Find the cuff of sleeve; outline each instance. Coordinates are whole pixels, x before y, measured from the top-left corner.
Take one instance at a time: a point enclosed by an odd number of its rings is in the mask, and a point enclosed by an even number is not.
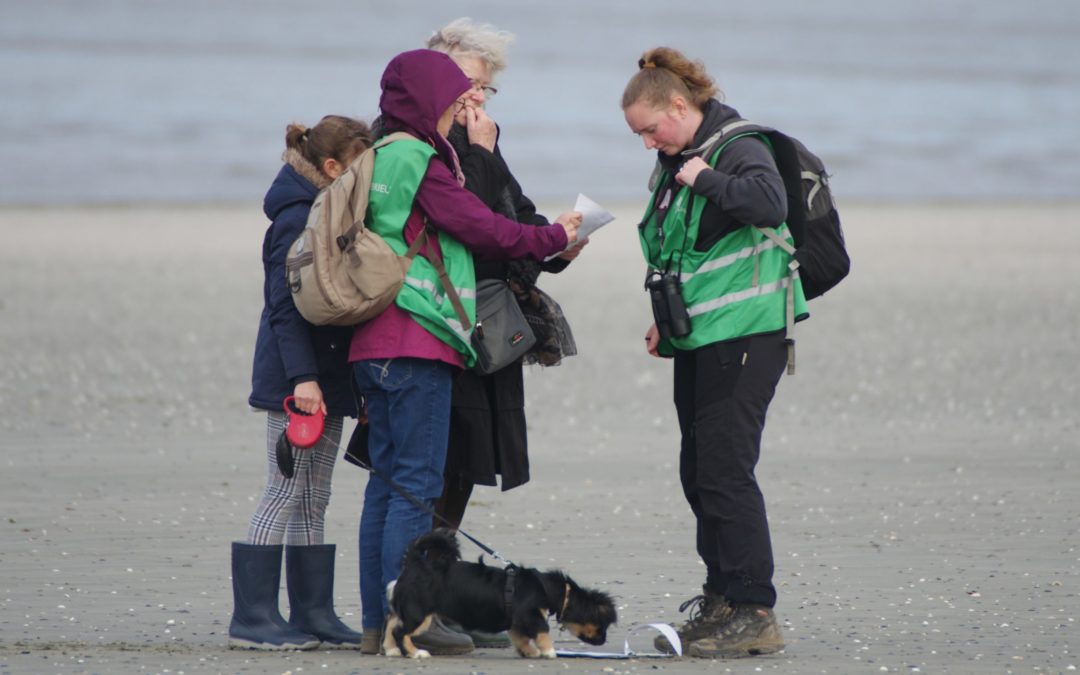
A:
[[[308,375],[301,375],[290,379],[294,387],[302,383],[308,382],[317,381],[318,379],[317,375],[312,374]]]
[[[471,143],[469,147],[470,147],[470,152],[474,152],[482,154],[493,158],[497,157],[494,153],[483,146],[475,143]]]

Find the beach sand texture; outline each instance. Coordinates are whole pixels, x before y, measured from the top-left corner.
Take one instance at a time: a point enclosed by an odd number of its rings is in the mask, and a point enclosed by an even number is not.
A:
[[[812,318],[798,327],[798,373],[783,380],[769,415],[759,472],[772,524],[786,653],[738,662],[672,660],[528,662],[500,649],[423,663],[424,672],[700,672],[1064,672],[1076,669],[1080,525],[1079,398],[1080,270],[1073,260],[1080,247],[1080,204],[911,206],[851,204],[841,210],[855,267],[848,281],[811,305]],[[257,207],[116,207],[0,210],[0,404],[2,542],[0,553],[0,672],[413,672],[416,664],[347,652],[253,653],[225,649],[230,609],[229,542],[243,537],[262,484],[264,418],[246,408],[251,355],[261,302],[260,244],[266,223]],[[640,622],[679,622],[678,603],[696,593],[705,574],[693,551],[692,520],[676,479],[677,435],[668,363],[645,356],[642,338],[650,321],[635,233],[639,205],[628,205],[564,275],[544,277],[542,287],[562,302],[581,353],[558,367],[526,372],[533,481],[508,493],[479,488],[463,526],[514,561],[540,567],[558,566],[617,597],[621,619],[608,646],[619,651],[627,628]],[[347,622],[359,628],[356,528],[366,474],[340,462],[328,516],[327,541],[338,543],[336,606]],[[584,648],[562,632],[557,646]],[[641,636],[633,647],[648,651],[651,636]],[[467,557],[480,552],[463,540]]]

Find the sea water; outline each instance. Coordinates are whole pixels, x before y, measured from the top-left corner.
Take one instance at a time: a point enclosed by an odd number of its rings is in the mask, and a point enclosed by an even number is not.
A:
[[[674,4],[636,0],[469,0],[449,2],[326,0],[314,3],[244,0],[38,0],[0,3],[0,204],[258,201],[279,167],[285,127],[291,120],[312,124],[329,112],[373,119],[378,113],[379,76],[388,60],[399,51],[418,47],[433,30],[461,15],[492,23],[517,35],[488,110],[502,129],[501,148],[527,194],[538,200],[572,203],[578,191],[605,202],[642,200],[654,157],[627,128],[620,107],[621,93],[642,51],[652,46],[671,45],[704,62],[731,104],[747,117],[797,135],[826,160],[839,198],[898,200],[1070,199],[1080,197],[1080,6],[1076,0],[900,0],[764,0],[750,4],[718,0]]]

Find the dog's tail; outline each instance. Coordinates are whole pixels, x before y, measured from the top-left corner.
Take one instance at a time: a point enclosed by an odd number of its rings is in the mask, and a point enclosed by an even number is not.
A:
[[[411,543],[405,554],[405,565],[430,566],[436,569],[445,569],[454,561],[460,560],[460,549],[454,531],[447,529],[438,529],[420,536]]]

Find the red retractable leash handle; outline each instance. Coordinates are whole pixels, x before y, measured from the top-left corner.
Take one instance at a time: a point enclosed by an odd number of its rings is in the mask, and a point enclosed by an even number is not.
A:
[[[302,412],[295,408],[293,395],[284,399],[283,407],[288,416],[288,424],[286,430],[286,434],[290,444],[296,448],[309,448],[316,444],[323,434],[325,419],[325,414],[320,410],[311,414]]]
[[[293,456],[293,448],[302,449],[309,448],[316,444],[323,434],[325,418],[325,414],[320,410],[313,414],[304,413],[295,408],[294,397],[290,396],[284,399],[283,407],[288,416],[287,425],[276,445],[276,457],[279,470],[285,478],[290,479],[294,476],[295,464]]]

